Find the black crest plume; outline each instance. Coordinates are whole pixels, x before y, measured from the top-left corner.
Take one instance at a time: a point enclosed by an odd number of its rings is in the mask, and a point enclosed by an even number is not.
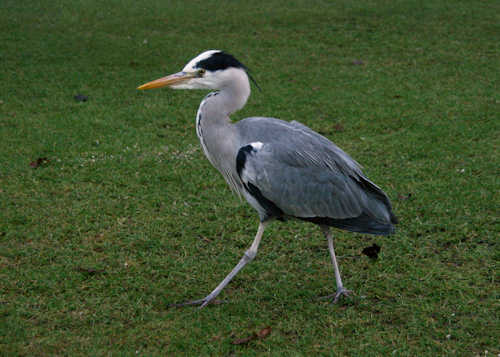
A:
[[[261,89],[255,79],[251,76],[247,67],[230,54],[223,51],[219,51],[214,53],[209,57],[196,63],[195,68],[202,68],[209,71],[213,71],[224,70],[228,68],[239,68],[245,70],[245,71],[250,79],[256,86],[260,91]]]

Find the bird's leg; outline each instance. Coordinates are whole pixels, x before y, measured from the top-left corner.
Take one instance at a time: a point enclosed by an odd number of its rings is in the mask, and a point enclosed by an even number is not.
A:
[[[333,238],[331,233],[329,227],[324,226],[322,229],[324,234],[328,241],[328,246],[332,262],[334,268],[336,283],[337,290],[335,294],[330,295],[324,298],[333,298],[332,303],[336,303],[341,296],[348,296],[352,291],[345,289],[343,286],[334,250]]]
[[[264,222],[260,222],[256,235],[252,244],[250,248],[246,251],[241,259],[238,263],[233,269],[224,279],[210,294],[203,298],[198,300],[189,301],[184,303],[169,305],[175,307],[187,306],[194,305],[200,305],[200,309],[211,303],[219,303],[218,301],[214,301],[215,298],[233,278],[245,265],[254,259],[257,253],[258,249],[266,223]]]

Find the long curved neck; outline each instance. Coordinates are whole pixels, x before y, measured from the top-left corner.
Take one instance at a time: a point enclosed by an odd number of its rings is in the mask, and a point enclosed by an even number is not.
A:
[[[219,95],[211,99],[212,102],[212,106],[222,114],[229,117],[233,113],[244,107],[250,95],[250,85],[248,77],[246,73],[243,69],[236,68],[232,68],[224,72],[224,82],[219,91],[218,90]]]
[[[201,103],[196,118],[196,131],[205,154],[209,160],[221,173],[229,184],[236,190],[233,168],[236,158],[237,151],[240,145],[240,139],[235,127],[232,124],[229,116],[244,106],[250,94],[250,86],[247,75],[243,70],[235,69],[231,76],[231,81],[227,81],[225,85],[220,87],[219,91],[213,92],[208,94]]]
[[[196,124],[198,136],[202,139],[202,132],[210,133],[230,123],[230,115],[245,106],[250,94],[250,86],[248,77],[245,71],[241,69],[234,68],[224,72],[225,80],[218,91],[210,93],[201,101],[196,118]],[[204,142],[210,142],[211,138],[207,137]]]

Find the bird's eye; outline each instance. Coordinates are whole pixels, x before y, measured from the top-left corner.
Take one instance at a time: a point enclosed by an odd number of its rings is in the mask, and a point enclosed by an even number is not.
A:
[[[198,72],[198,76],[201,77],[205,74],[206,70],[204,69],[199,69]]]

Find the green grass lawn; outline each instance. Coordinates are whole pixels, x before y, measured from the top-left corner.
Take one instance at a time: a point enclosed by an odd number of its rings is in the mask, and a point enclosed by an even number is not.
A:
[[[496,1],[268,1],[25,1],[3,0],[0,7],[0,356],[98,355],[283,356],[317,355],[388,356],[495,355],[500,353],[499,225],[500,2]],[[234,115],[235,120],[256,114],[300,121],[334,141],[364,166],[365,173],[389,194],[400,222],[396,235],[382,238],[336,231],[336,249],[345,286],[357,294],[335,306],[316,298],[334,292],[335,283],[325,238],[315,226],[296,222],[273,223],[266,231],[256,260],[247,266],[219,296],[230,303],[204,308],[167,309],[168,304],[205,296],[229,272],[252,242],[259,219],[247,204],[238,200],[204,157],[194,131],[195,112],[205,92],[163,90],[139,92],[136,86],[181,69],[194,55],[211,48],[227,50],[248,66],[263,91],[255,90],[246,107]],[[375,242],[382,247],[378,259],[372,260],[360,252]],[[87,101],[76,101],[75,95],[86,95]],[[251,338],[267,327],[263,337]]]

